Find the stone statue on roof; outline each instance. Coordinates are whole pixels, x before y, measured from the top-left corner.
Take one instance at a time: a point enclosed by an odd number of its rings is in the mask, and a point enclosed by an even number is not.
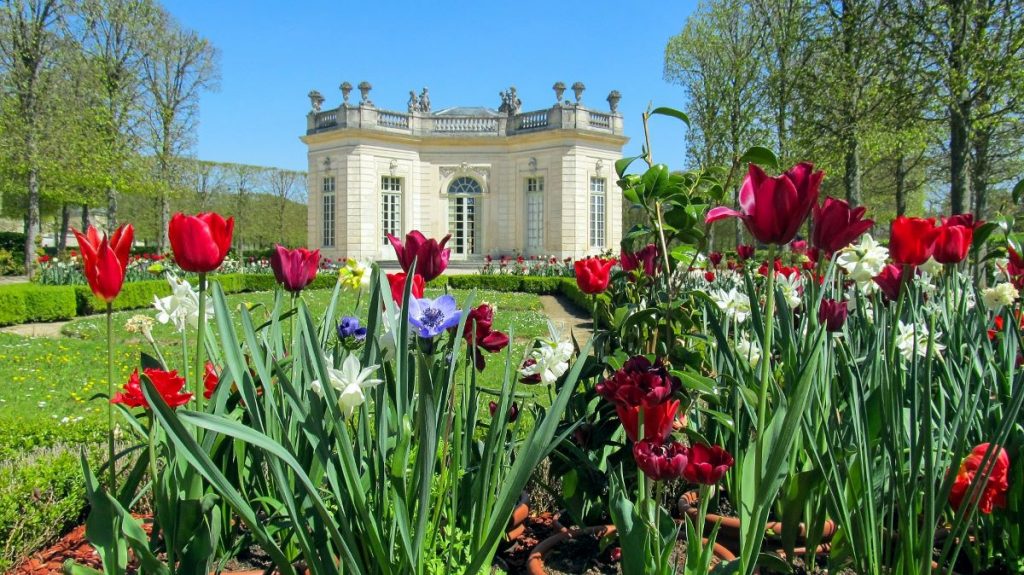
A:
[[[427,113],[431,112],[431,104],[428,92],[428,88],[424,87],[419,97],[419,107],[420,111]]]
[[[415,112],[420,110],[420,103],[416,95],[414,90],[409,90],[409,98],[408,102],[407,107],[409,113]]]

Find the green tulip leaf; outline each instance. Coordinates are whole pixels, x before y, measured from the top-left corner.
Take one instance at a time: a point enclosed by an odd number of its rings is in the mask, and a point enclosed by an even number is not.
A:
[[[668,107],[658,107],[651,111],[649,115],[651,116],[656,115],[662,115],[676,118],[683,122],[688,128],[690,125],[690,121],[687,115],[683,111]]]
[[[1024,197],[1024,179],[1022,179],[1016,183],[1012,191],[1012,199],[1015,204],[1019,203],[1023,195]]]
[[[779,160],[775,153],[766,147],[758,146],[752,146],[740,157],[739,161],[741,164],[746,163],[752,163],[763,167],[767,167],[778,170],[780,165]]]

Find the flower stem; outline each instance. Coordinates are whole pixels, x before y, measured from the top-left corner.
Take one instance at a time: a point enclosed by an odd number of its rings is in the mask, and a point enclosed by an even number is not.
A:
[[[765,448],[764,436],[767,429],[766,421],[767,413],[768,389],[771,377],[771,366],[775,303],[775,277],[776,273],[774,269],[775,245],[770,243],[768,251],[768,267],[766,293],[764,335],[761,358],[761,370],[758,403],[758,413],[755,452],[755,494],[759,501],[768,496],[762,492],[764,446]]]
[[[107,405],[108,441],[109,491],[111,495],[116,498],[116,470],[113,413],[113,405],[110,401],[114,396],[113,361],[112,305],[112,303],[107,301],[106,312],[107,346],[107,365],[108,399]]]
[[[205,272],[199,273],[198,298],[198,318],[197,341],[197,348],[195,368],[195,379],[194,383],[195,397],[197,404],[197,411],[202,412],[204,408],[203,403],[203,396],[204,390],[203,381],[203,377],[205,365],[206,298],[207,284],[207,277]]]

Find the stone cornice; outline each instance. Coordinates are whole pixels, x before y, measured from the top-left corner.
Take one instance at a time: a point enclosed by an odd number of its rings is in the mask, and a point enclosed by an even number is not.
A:
[[[462,147],[473,147],[481,150],[492,149],[507,149],[532,144],[564,142],[568,145],[574,142],[601,144],[622,147],[629,142],[629,138],[621,135],[568,129],[549,130],[520,134],[515,134],[499,138],[490,138],[475,136],[419,136],[368,129],[351,128],[346,130],[328,131],[300,136],[299,140],[310,146],[319,144],[332,143],[343,145],[353,145],[379,143],[396,144],[403,144],[425,148]]]

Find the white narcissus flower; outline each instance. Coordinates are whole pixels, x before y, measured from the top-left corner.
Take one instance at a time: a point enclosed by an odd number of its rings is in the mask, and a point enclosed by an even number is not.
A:
[[[574,351],[571,341],[562,337],[561,330],[549,320],[548,325],[550,340],[540,340],[540,345],[532,350],[528,357],[533,359],[534,363],[520,369],[520,374],[524,377],[539,375],[542,383],[547,384],[552,384],[568,370],[570,360]]]
[[[898,325],[898,333],[896,337],[896,345],[905,360],[912,361],[915,353],[921,357],[926,357],[928,353],[929,337],[929,330],[924,324],[908,324],[900,321]],[[936,332],[932,343],[934,354],[940,357],[945,346],[937,342],[943,333]]]
[[[778,274],[776,283],[791,309],[795,309],[801,305],[802,278],[798,273],[794,273],[788,276],[783,274]]]
[[[871,282],[874,277],[880,274],[886,263],[889,253],[887,248],[878,244],[870,234],[865,234],[858,244],[849,246],[841,250],[837,262],[853,280],[862,283]]]
[[[382,380],[371,378],[379,366],[374,364],[363,369],[354,354],[349,354],[342,364],[341,369],[327,368],[329,383],[338,394],[338,405],[344,417],[349,418],[356,408],[365,402],[364,390],[379,384]],[[318,395],[323,395],[323,382],[315,380],[310,383],[311,390]]]
[[[1001,306],[1008,306],[1018,299],[1019,293],[1015,286],[1010,283],[1002,283],[990,288],[982,290],[982,297],[984,305],[990,309],[995,309]]]
[[[749,340],[744,333],[736,343],[735,349],[737,356],[747,361],[752,368],[757,366],[761,360],[762,354],[759,344],[755,341]]]
[[[934,257],[930,257],[927,261],[919,266],[922,271],[932,276],[934,276],[943,270],[943,265],[935,260]]]
[[[710,296],[715,303],[729,318],[733,318],[739,323],[744,322],[750,314],[751,310],[749,297],[735,288],[731,288],[728,292],[720,289],[711,291]]]
[[[172,323],[179,332],[184,330],[185,326],[198,327],[198,293],[186,279],[178,280],[173,274],[168,274],[167,279],[172,291],[171,295],[163,298],[154,297],[154,307],[158,312],[156,319],[161,323]],[[206,306],[205,314],[208,320],[214,316],[213,305]]]

